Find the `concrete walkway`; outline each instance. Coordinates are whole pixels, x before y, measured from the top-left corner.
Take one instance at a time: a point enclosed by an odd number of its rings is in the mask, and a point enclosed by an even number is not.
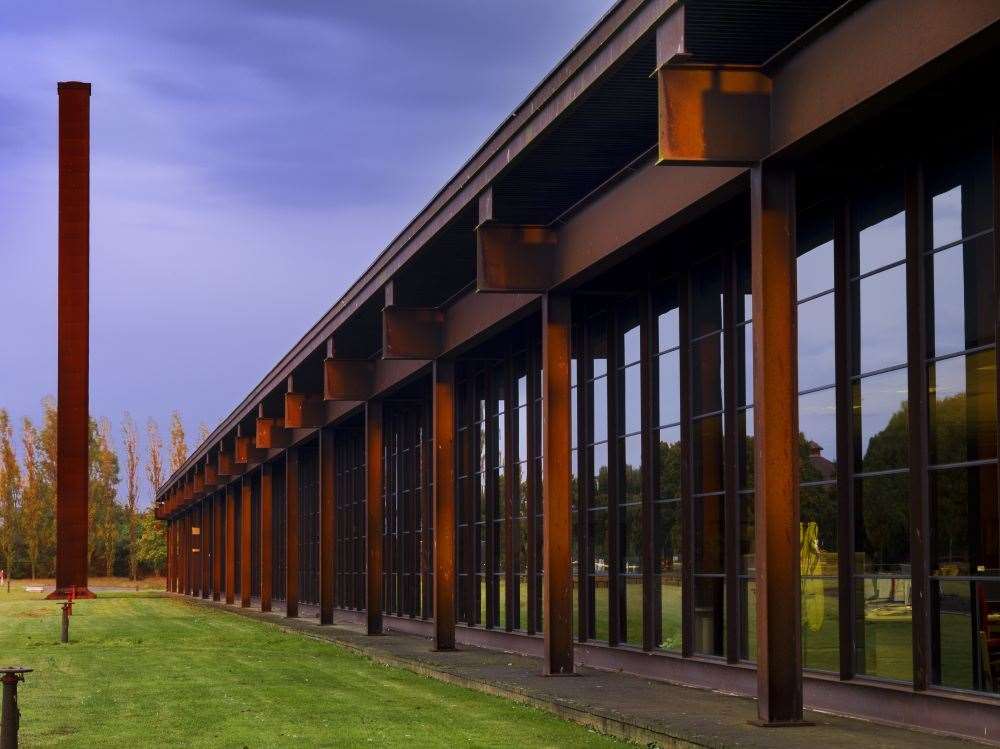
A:
[[[542,678],[538,659],[466,646],[455,652],[432,652],[428,639],[392,632],[376,637],[366,636],[359,625],[343,623],[323,627],[313,618],[288,619],[278,613],[268,613],[177,595],[192,604],[220,609],[333,643],[366,656],[379,663],[405,669],[435,679],[532,705],[603,733],[645,746],[668,747],[808,747],[812,749],[857,749],[864,746],[891,749],[957,748],[970,746],[969,741],[808,711],[805,718],[816,725],[809,727],[769,729],[753,726],[748,722],[757,717],[754,700],[648,680],[629,675],[584,668],[577,677]]]

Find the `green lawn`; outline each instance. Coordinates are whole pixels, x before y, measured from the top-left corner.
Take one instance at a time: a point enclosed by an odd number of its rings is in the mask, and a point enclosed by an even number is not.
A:
[[[75,604],[70,645],[59,645],[58,605],[33,594],[0,592],[0,660],[35,668],[19,691],[22,715],[21,746],[267,746],[408,746],[611,747],[619,743],[534,709],[380,665],[331,645],[232,614],[196,607],[176,599],[132,593],[108,594]]]

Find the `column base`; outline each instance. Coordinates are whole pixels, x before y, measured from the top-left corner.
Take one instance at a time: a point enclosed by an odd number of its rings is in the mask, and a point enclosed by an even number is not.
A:
[[[69,598],[69,586],[63,588],[59,588],[47,595],[45,600],[61,600]],[[77,587],[74,592],[74,599],[92,599],[96,598],[96,594],[91,591],[86,587]]]

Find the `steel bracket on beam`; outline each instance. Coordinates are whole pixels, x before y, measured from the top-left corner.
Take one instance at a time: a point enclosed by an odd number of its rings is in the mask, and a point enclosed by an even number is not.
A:
[[[545,226],[535,225],[513,225],[488,221],[479,225],[476,230],[477,250],[477,290],[484,292],[545,292],[555,283],[558,244],[558,236],[555,230]]]
[[[263,450],[287,447],[291,442],[291,438],[282,418],[270,417],[258,417],[256,421],[256,431],[255,444],[258,449]]]
[[[402,359],[431,360],[439,356],[442,348],[444,317],[443,310],[431,308],[410,308],[391,306],[383,309],[383,359]]]
[[[234,458],[234,462],[239,464],[260,463],[266,458],[266,451],[257,448],[254,444],[254,438],[249,436],[236,436],[236,446]]]
[[[230,477],[238,475],[239,471],[235,465],[234,455],[225,451],[220,447],[218,453],[217,472],[220,477]]]
[[[287,392],[284,397],[284,425],[286,429],[313,428],[323,426],[325,422],[324,398],[319,394],[310,394],[298,392]]]
[[[769,153],[771,142],[771,79],[756,66],[730,66],[668,63],[657,69],[659,108],[659,145],[658,164],[686,165],[739,166],[758,162]]]
[[[375,374],[375,362],[368,360],[359,360],[328,358],[324,360],[324,399],[328,401],[363,401],[368,399],[372,393]]]

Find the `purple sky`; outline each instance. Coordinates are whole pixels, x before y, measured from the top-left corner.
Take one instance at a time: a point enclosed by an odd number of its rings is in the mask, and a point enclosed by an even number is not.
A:
[[[42,1],[0,4],[0,320],[0,401],[19,427],[22,416],[39,417],[41,397],[56,390],[57,80],[92,81],[91,413],[112,418],[118,440],[122,411],[129,409],[144,435],[146,418],[156,418],[166,439],[170,410],[181,410],[193,450],[200,421],[214,427],[322,314],[515,106],[607,9],[613,0],[507,0],[502,3],[444,0],[385,3],[258,0],[154,3]]]

